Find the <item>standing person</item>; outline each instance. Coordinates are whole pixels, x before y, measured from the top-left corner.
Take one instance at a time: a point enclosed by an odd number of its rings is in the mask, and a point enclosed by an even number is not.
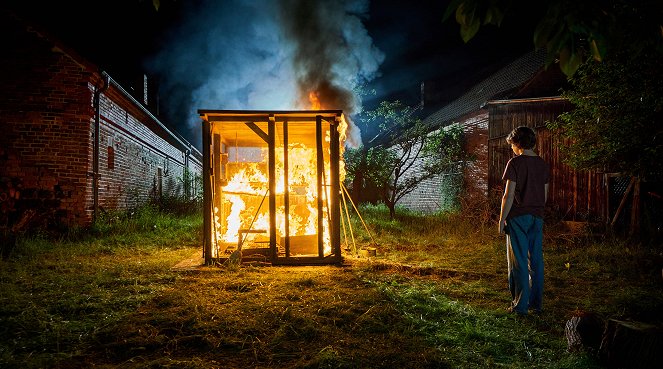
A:
[[[526,315],[531,310],[539,314],[542,309],[544,267],[542,246],[544,207],[548,194],[549,170],[548,164],[532,150],[537,142],[535,132],[528,127],[518,126],[506,138],[516,156],[508,161],[502,179],[506,181],[504,194],[502,198],[498,232],[506,234],[508,277],[508,283],[512,298],[512,303],[508,310],[521,315]]]

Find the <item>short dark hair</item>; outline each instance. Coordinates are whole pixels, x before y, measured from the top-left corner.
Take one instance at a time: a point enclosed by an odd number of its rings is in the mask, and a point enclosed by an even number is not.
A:
[[[507,143],[515,145],[522,149],[532,149],[536,144],[536,135],[534,131],[530,128],[526,126],[519,126],[510,132],[506,139]]]

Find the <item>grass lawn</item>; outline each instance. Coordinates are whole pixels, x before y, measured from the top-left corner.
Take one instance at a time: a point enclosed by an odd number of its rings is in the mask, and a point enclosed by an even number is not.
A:
[[[179,262],[201,252],[202,220],[196,217],[174,218],[154,212],[112,222],[93,236],[89,234],[48,241],[38,237],[23,239],[8,259],[0,262],[0,368],[495,368],[601,368],[600,362],[591,352],[568,351],[563,325],[577,310],[593,312],[604,318],[618,318],[661,324],[663,307],[662,249],[632,245],[625,241],[564,234],[555,224],[546,226],[545,253],[546,276],[543,315],[518,317],[505,313],[509,302],[503,237],[496,234],[494,223],[454,215],[424,216],[401,214],[391,222],[385,208],[366,207],[362,210],[370,235],[358,219],[353,219],[355,244],[348,243],[348,248],[376,247],[377,257],[358,258],[349,250],[341,266],[283,266],[227,265],[182,270],[172,268]]]

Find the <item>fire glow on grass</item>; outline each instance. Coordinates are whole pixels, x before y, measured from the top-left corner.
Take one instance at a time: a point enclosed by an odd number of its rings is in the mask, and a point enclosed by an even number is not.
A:
[[[309,255],[322,258],[334,253],[340,260],[340,246],[334,251],[333,239],[339,244],[339,209],[340,183],[345,175],[341,150],[348,126],[340,110],[321,110],[315,93],[309,95],[314,110],[281,112],[251,111],[200,111],[203,121],[210,122],[210,142],[211,192],[211,258],[222,258],[239,249],[244,251],[269,247],[272,251],[272,257]],[[337,141],[336,145],[331,144],[333,136]],[[274,178],[270,181],[272,170]],[[337,161],[333,166],[332,158]]]

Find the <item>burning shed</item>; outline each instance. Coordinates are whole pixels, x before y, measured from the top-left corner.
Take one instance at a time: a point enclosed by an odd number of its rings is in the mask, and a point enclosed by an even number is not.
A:
[[[272,111],[218,110],[198,110],[203,126],[204,231],[203,253],[206,265],[238,257],[243,260],[267,261],[273,264],[329,264],[342,262],[340,243],[340,186],[342,173],[341,152],[346,124],[341,110]]]

